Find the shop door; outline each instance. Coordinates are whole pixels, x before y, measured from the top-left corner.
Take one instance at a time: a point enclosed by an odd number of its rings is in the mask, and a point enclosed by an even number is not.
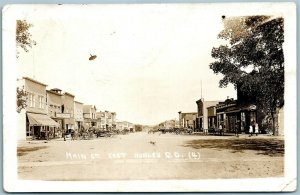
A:
[[[235,130],[235,125],[237,118],[235,115],[230,115],[232,116],[228,116],[228,129],[230,132],[234,132]]]

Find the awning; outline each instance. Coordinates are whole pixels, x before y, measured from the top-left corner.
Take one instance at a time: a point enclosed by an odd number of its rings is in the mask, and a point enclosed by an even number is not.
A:
[[[58,123],[49,117],[49,116],[42,114],[27,113],[27,114],[29,121],[30,125],[35,126],[59,126],[59,123]]]

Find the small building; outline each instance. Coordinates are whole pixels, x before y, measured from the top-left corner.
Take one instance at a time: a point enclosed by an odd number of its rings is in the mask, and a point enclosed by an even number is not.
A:
[[[23,89],[26,93],[26,101],[26,105],[25,109],[20,110],[20,113],[17,113],[18,123],[18,131],[17,135],[19,140],[32,139],[49,139],[49,128],[55,127],[59,127],[59,124],[48,116],[48,111],[46,99],[47,96],[46,91],[46,87],[47,85],[28,77],[23,77],[22,79],[18,79],[18,88]]]
[[[124,130],[129,130],[133,132],[134,130],[135,132],[134,128],[134,124],[126,121],[117,121],[116,124],[116,129],[121,131]]]
[[[204,99],[202,98],[196,101],[197,107],[197,112],[196,125],[196,129],[208,129],[209,127],[208,110],[207,108],[212,106],[216,106],[219,102],[220,101],[204,101]],[[211,120],[213,120],[212,116],[211,115]],[[210,111],[212,111],[211,109]],[[210,114],[212,114],[211,112]]]
[[[179,127],[184,128],[192,128],[194,131],[196,127],[196,124],[197,112],[192,112],[182,113],[181,111],[177,113],[179,113]]]
[[[84,122],[83,125],[85,129],[87,129],[91,127],[97,127],[97,121],[96,110],[96,106],[92,105],[83,105],[83,118]]]

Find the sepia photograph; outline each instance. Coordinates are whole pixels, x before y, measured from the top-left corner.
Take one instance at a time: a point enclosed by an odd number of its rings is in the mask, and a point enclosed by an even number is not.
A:
[[[132,192],[249,191],[295,191],[297,181],[296,138],[296,7],[294,3],[199,3],[163,4],[52,4],[44,5],[32,4],[8,5],[3,8],[3,105],[4,189],[10,192],[53,192],[57,191],[72,192]]]

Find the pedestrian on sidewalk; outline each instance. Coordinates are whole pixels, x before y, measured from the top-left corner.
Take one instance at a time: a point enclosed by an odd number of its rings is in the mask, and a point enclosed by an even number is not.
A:
[[[238,133],[239,127],[238,122],[236,122],[235,127],[235,136],[238,137],[239,137]]]
[[[257,136],[259,132],[259,128],[258,123],[255,123],[255,132],[256,136]]]
[[[223,129],[223,123],[220,123],[219,128],[219,133],[221,136]]]
[[[251,137],[253,133],[253,128],[251,124],[249,127],[249,133],[250,133],[249,137]]]

